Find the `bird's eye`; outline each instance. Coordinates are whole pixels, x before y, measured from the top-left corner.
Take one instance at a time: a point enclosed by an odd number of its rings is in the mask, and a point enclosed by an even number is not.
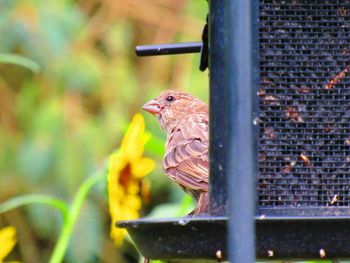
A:
[[[175,97],[173,96],[169,96],[165,99],[169,102],[176,100],[175,99]]]

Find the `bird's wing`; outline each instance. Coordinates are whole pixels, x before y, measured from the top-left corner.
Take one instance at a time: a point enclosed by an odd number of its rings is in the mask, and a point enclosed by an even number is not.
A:
[[[209,171],[208,148],[209,150],[208,138],[207,123],[194,123],[190,124],[185,124],[186,128],[181,129],[181,127],[172,133],[168,138],[167,149],[164,160],[164,168],[168,176],[186,189],[198,191],[208,191],[208,179]],[[188,134],[184,134],[184,130],[186,131],[189,126],[193,129],[188,130]]]

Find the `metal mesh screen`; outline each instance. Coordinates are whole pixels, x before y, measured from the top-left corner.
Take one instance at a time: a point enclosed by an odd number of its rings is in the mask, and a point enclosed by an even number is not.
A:
[[[255,120],[259,125],[259,164],[258,187],[258,206],[269,207],[269,206],[306,207],[350,206],[350,65],[349,61],[350,51],[350,1],[332,0],[261,0],[260,5],[260,24],[259,28],[260,48],[260,87],[258,92],[259,100],[259,117]]]

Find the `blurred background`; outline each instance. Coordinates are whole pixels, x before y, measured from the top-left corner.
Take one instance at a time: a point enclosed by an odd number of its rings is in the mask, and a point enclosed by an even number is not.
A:
[[[162,91],[169,88],[185,90],[207,101],[208,95],[208,72],[199,72],[199,54],[140,58],[134,55],[134,46],[142,44],[170,43],[200,40],[208,9],[207,1],[173,0],[0,0],[0,53],[18,54],[31,59],[40,65],[41,70],[37,73],[15,64],[0,63],[0,202],[21,194],[48,194],[70,202],[83,180],[101,167],[110,153],[117,148],[132,117],[146,101],[156,96]],[[93,189],[83,207],[64,262],[139,262],[138,254],[128,241],[120,248],[116,248],[109,236],[110,217],[108,207],[106,184],[101,184]],[[17,228],[18,244],[7,259],[30,263],[47,262],[61,228],[62,220],[56,210],[42,205],[33,205],[0,214],[0,227],[11,225]],[[147,145],[145,155],[157,161],[157,168],[149,175],[151,194],[143,209],[143,216],[166,217],[185,215],[188,208],[188,200],[177,186],[173,185],[163,173],[161,166],[165,136],[153,116],[144,113],[147,129],[154,136]]]

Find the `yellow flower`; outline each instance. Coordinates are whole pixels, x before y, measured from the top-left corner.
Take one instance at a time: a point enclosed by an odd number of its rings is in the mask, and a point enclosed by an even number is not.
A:
[[[109,163],[108,179],[109,205],[111,216],[111,236],[116,245],[120,245],[124,239],[126,232],[124,229],[119,229],[114,226],[116,221],[138,219],[142,203],[140,195],[142,194],[142,184],[143,178],[154,169],[155,165],[153,160],[143,156],[144,146],[150,138],[150,134],[145,132],[145,127],[144,120],[141,114],[136,114],[133,119],[124,137],[120,148],[110,156]]]
[[[3,260],[12,250],[16,243],[16,231],[14,227],[6,227],[2,229],[0,229],[0,262],[3,262]]]

